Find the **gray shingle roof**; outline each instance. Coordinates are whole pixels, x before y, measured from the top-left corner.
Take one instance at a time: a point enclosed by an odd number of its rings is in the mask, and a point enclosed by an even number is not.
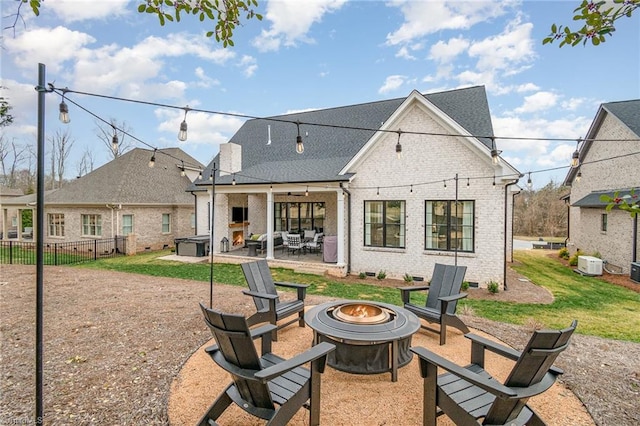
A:
[[[627,188],[623,189],[617,189],[606,191],[594,191],[577,201],[571,204],[572,206],[577,207],[604,208],[609,204],[605,202],[600,200],[600,195],[607,195],[613,198],[616,192],[621,197],[630,194],[631,189]]]
[[[229,141],[242,146],[242,170],[235,178],[237,183],[300,182],[348,181],[349,176],[342,176],[338,174],[376,132],[370,129],[379,129],[407,98],[398,98],[387,100],[284,115],[247,121]],[[472,135],[493,135],[490,113],[484,87],[477,86],[443,92],[426,94],[425,98],[467,130]],[[305,147],[304,154],[297,154],[295,150],[297,131],[296,121],[323,125],[300,124],[300,131]],[[231,184],[232,176],[216,177],[216,184]],[[219,155],[203,171],[203,176],[210,176],[213,162],[219,166]],[[492,143],[485,137],[482,142],[490,148]],[[267,145],[269,126],[272,144]]]
[[[181,177],[179,166],[183,160],[186,164],[202,166],[199,162],[180,149],[176,148],[159,149],[155,156],[155,167],[151,168],[147,166],[154,151],[146,149],[135,148],[86,175],[69,183],[60,189],[45,197],[45,203],[50,204],[102,204],[106,203],[137,204],[193,204],[193,196],[184,191],[191,183],[187,177]]]

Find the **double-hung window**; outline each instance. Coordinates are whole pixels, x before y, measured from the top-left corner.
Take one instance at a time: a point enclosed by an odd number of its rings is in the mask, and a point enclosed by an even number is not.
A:
[[[405,248],[405,207],[405,201],[397,200],[389,201],[365,201],[364,210],[364,245],[370,247]]]
[[[64,237],[65,233],[64,232],[64,214],[58,213],[48,213],[49,236],[54,237]]]
[[[430,250],[474,252],[474,201],[462,201],[444,200],[442,201],[425,201],[425,249]]]
[[[102,230],[101,215],[93,214],[88,214],[84,215],[81,215],[82,225],[82,236],[89,236],[93,237],[102,235]]]
[[[170,233],[171,231],[171,215],[167,213],[166,213],[162,215],[162,233]]]
[[[133,231],[133,216],[134,215],[126,214],[122,216],[122,236],[126,236],[132,233]]]

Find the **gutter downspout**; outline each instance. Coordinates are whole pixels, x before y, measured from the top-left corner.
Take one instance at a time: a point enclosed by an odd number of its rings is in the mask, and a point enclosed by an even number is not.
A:
[[[198,216],[197,201],[197,197],[193,190],[189,192],[194,196],[194,209],[195,215],[194,213],[195,219],[195,224],[194,235],[198,235],[198,231],[197,233],[198,227]]]
[[[633,262],[638,262],[637,251],[638,229],[638,215],[636,214],[634,218],[633,229],[632,233],[633,237],[632,244],[632,256]]]
[[[340,183],[340,187],[347,196],[347,229],[348,227],[347,235],[348,239],[347,254],[347,275],[350,274],[351,268],[351,240],[352,242],[351,233],[351,192],[344,188],[343,183]]]
[[[503,259],[503,287],[504,291],[508,291],[507,282],[507,231],[508,203],[507,204],[508,197],[508,187],[517,184],[524,175],[520,174],[519,178],[505,185],[504,204],[504,236]],[[512,251],[513,249],[513,234],[512,237]],[[512,235],[513,233],[513,223],[512,225]],[[513,210],[513,204],[512,206],[512,212]]]

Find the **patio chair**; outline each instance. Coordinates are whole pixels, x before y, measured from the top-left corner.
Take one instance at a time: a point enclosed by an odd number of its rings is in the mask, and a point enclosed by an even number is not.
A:
[[[316,233],[317,232],[313,229],[311,230],[305,230],[304,233],[304,240],[307,241],[312,240],[314,237]]]
[[[289,235],[287,231],[283,231],[281,232],[282,240],[282,252],[284,253],[285,250],[288,250],[288,235]]]
[[[414,347],[410,350],[419,356],[420,374],[424,380],[423,393],[423,425],[436,426],[436,417],[445,414],[457,425],[475,425],[479,424],[502,425],[544,425],[544,421],[526,404],[529,398],[544,392],[552,386],[556,379],[564,371],[552,365],[558,355],[568,346],[570,338],[578,324],[574,320],[570,327],[562,330],[545,330],[535,331],[522,353],[473,334],[464,335],[472,340],[471,353],[471,364],[464,367],[459,366],[422,347]],[[484,367],[485,349],[517,362],[503,384],[491,377]],[[448,372],[437,376],[437,368],[443,369]]]
[[[294,253],[298,252],[298,256],[304,247],[301,238],[299,234],[289,234],[288,237],[288,245],[287,250],[288,254]]]
[[[446,331],[448,325],[460,330],[464,333],[470,333],[469,329],[456,315],[457,301],[468,295],[460,292],[461,287],[466,271],[466,266],[445,265],[436,263],[430,284],[426,286],[416,286],[400,287],[402,300],[405,308],[430,323],[440,323],[440,345],[444,345],[446,341]],[[412,291],[428,290],[425,306],[419,306],[411,303],[410,298]],[[427,327],[423,326],[426,330],[437,331]]]
[[[305,244],[305,249],[309,249],[309,252],[314,252],[319,255],[322,244],[322,240],[323,234],[321,233],[316,233],[313,238],[313,240],[306,243]]]
[[[250,326],[265,322],[271,323],[278,328],[273,331],[273,340],[277,342],[277,330],[285,327],[297,321],[300,327],[304,327],[304,300],[306,296],[306,289],[308,285],[295,283],[281,282],[274,282],[267,261],[262,258],[261,260],[241,264],[242,269],[250,290],[243,290],[244,294],[252,296],[257,312],[249,317],[247,321]],[[288,301],[281,301],[276,290],[276,286],[297,289],[297,299]],[[278,326],[277,322],[287,318],[296,314],[298,318],[294,318]]]
[[[321,376],[324,370],[328,353],[335,349],[334,345],[324,342],[288,360],[283,359],[271,352],[271,343],[270,336],[274,325],[267,325],[251,330],[243,316],[223,313],[201,305],[205,320],[214,337],[216,344],[205,349],[214,362],[231,375],[232,381],[215,400],[200,420],[199,425],[212,425],[233,402],[250,415],[266,420],[268,425],[285,425],[301,407],[309,409],[309,425],[320,425],[320,398]],[[261,337],[261,354],[259,357],[253,340]],[[306,363],[310,363],[310,369],[301,366]]]

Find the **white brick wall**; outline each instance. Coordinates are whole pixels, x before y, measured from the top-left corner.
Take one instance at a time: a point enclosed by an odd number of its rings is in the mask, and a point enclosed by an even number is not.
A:
[[[429,279],[435,263],[454,264],[454,252],[424,250],[425,227],[425,200],[455,200],[455,177],[458,172],[459,179],[458,200],[475,200],[475,251],[471,253],[458,253],[458,264],[468,266],[466,280],[477,282],[484,287],[489,280],[503,282],[504,222],[504,187],[498,183],[493,187],[493,179],[470,179],[470,187],[465,186],[468,178],[493,176],[494,172],[488,157],[482,158],[473,150],[469,148],[466,139],[458,138],[403,134],[400,141],[403,148],[403,159],[397,160],[395,152],[398,135],[388,134],[371,151],[365,160],[356,169],[357,174],[350,187],[353,195],[352,206],[352,234],[353,238],[351,271],[355,273],[367,271],[374,272],[385,270],[390,277],[401,278],[405,273]],[[393,249],[364,247],[364,200],[406,200],[406,249]],[[422,132],[444,133],[448,132],[420,108],[413,108],[398,127],[404,130],[416,129]],[[376,196],[377,185],[396,188],[380,188],[380,195]],[[442,180],[448,180],[446,189]],[[413,193],[410,187],[413,182]]]

